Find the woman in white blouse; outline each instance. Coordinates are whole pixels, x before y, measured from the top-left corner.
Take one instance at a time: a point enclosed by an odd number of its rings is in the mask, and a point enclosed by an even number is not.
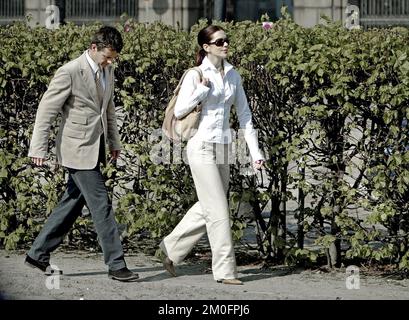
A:
[[[212,253],[212,270],[214,279],[218,282],[226,284],[243,284],[237,277],[237,271],[232,236],[228,203],[226,194],[228,190],[229,180],[229,157],[232,139],[229,123],[230,109],[233,104],[236,109],[241,129],[244,129],[246,141],[256,169],[261,169],[264,159],[259,149],[256,132],[253,127],[251,115],[239,73],[225,60],[228,53],[229,41],[224,30],[217,26],[211,25],[198,32],[198,43],[201,48],[197,55],[197,64],[202,71],[204,78],[200,81],[200,74],[195,69],[188,72],[182,84],[175,107],[175,116],[181,118],[187,114],[200,103],[202,107],[200,120],[197,132],[187,143],[187,155],[196,189],[198,200],[171,233],[163,239],[160,245],[161,250],[165,253],[164,266],[172,276],[177,276],[173,265],[180,263],[207,231]]]

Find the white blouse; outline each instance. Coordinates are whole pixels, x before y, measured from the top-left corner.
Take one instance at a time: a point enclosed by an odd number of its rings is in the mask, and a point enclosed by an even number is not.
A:
[[[231,143],[232,139],[229,121],[231,106],[235,105],[241,129],[244,129],[244,136],[254,162],[255,161],[264,159],[259,149],[257,134],[253,126],[251,113],[243,87],[241,77],[237,71],[225,59],[224,64],[225,77],[224,78],[206,56],[199,67],[202,71],[204,77],[209,79],[209,86],[205,86],[199,82],[200,80],[198,72],[194,70],[189,71],[186,75],[181,87],[175,107],[175,117],[181,118],[190,112],[198,103],[202,102],[202,108],[198,130],[194,137],[206,142],[226,144]]]

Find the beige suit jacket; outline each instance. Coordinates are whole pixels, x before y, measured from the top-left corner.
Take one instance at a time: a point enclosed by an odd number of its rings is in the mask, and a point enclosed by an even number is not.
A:
[[[46,158],[48,147],[48,140],[52,123],[60,112],[62,116],[56,141],[56,153],[58,163],[66,167],[76,169],[92,169],[96,167],[98,159],[100,137],[103,132],[110,151],[121,149],[113,100],[114,86],[114,71],[111,65],[107,66],[104,71],[106,84],[103,102],[98,101],[97,91],[92,70],[87,60],[84,52],[80,57],[69,62],[60,68],[56,72],[40,102],[38,109],[29,151],[29,157]]]

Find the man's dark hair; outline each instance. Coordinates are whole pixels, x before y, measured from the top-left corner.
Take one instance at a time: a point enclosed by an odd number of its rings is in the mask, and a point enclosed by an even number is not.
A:
[[[91,44],[96,44],[97,46],[98,51],[103,49],[106,48],[110,48],[118,53],[120,53],[123,47],[123,42],[122,37],[119,31],[116,29],[112,27],[108,26],[103,26],[105,27],[100,28],[93,36],[91,40]]]

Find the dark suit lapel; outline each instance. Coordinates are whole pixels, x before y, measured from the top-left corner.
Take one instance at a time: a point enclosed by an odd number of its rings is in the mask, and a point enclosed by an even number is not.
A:
[[[80,69],[80,70],[85,86],[89,92],[98,109],[100,109],[100,103],[98,100],[98,98],[96,86],[93,73],[91,67],[88,62],[86,58],[85,51],[83,55],[79,57]]]

